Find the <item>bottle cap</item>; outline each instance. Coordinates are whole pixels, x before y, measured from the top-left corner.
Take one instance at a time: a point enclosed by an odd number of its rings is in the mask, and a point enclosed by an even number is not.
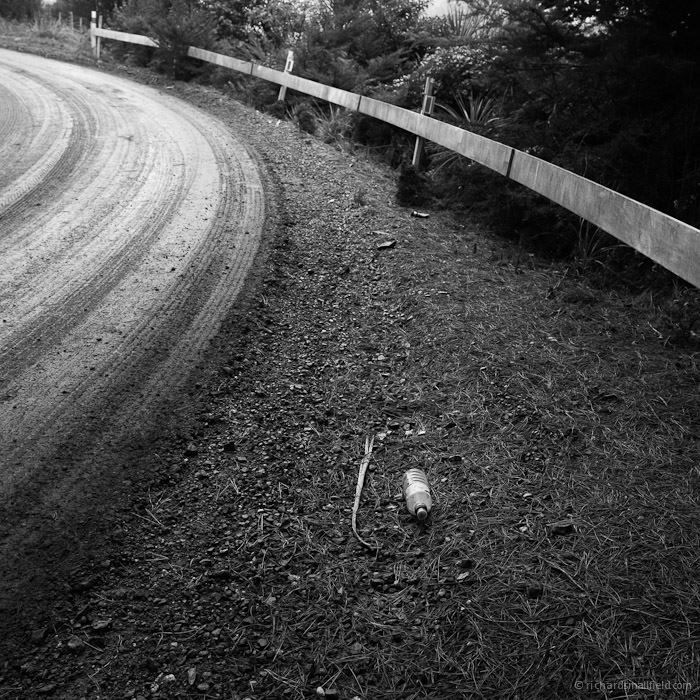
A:
[[[416,508],[416,518],[421,522],[422,522],[427,519],[428,515],[428,513],[427,509],[423,506],[420,506]]]

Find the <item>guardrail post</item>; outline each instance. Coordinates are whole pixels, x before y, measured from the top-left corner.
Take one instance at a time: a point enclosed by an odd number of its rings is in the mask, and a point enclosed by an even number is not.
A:
[[[98,62],[100,60],[101,48],[101,37],[97,35],[96,44],[96,56]],[[98,28],[102,28],[103,23],[103,19],[102,15],[99,15],[98,20]]]
[[[91,11],[90,32],[90,41],[93,54],[96,54],[96,45],[97,47],[96,40],[95,32],[96,26],[96,20],[97,14],[95,10]]]
[[[434,88],[434,79],[428,76],[425,83],[423,103],[420,114],[430,116],[434,113],[435,98],[433,94]],[[416,139],[413,156],[412,165],[419,169],[423,151],[423,138],[419,136]]]
[[[289,74],[293,70],[294,62],[294,56],[293,51],[289,50],[287,56],[284,72]],[[283,85],[280,89],[278,96],[278,101],[284,101],[286,95],[287,87]]]

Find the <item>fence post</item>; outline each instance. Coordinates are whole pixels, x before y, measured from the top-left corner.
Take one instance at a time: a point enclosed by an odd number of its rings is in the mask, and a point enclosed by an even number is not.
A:
[[[430,77],[427,77],[425,82],[423,103],[420,114],[431,116],[433,113],[435,102],[435,97],[433,96],[434,86],[434,79]],[[423,150],[423,143],[424,139],[421,137],[417,137],[415,144],[412,164],[415,168],[419,168]]]
[[[289,73],[293,70],[294,62],[294,56],[293,51],[289,50],[287,56],[284,72]],[[284,101],[286,95],[287,87],[283,85],[280,88],[278,96],[278,101]]]
[[[96,57],[98,62],[100,60],[101,48],[101,38],[99,35],[96,40]],[[102,15],[98,15],[98,28],[102,29],[103,19]]]
[[[90,32],[90,40],[92,51],[96,56],[96,45],[97,47],[96,40],[95,32],[96,26],[96,18],[97,14],[95,10],[91,11]]]

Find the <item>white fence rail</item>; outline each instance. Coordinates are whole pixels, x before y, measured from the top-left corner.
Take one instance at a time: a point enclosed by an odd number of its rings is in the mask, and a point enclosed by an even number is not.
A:
[[[483,165],[533,190],[621,240],[693,285],[700,287],[700,230],[599,184],[531,155],[474,133],[407,109],[260,65],[190,46],[188,56],[259,78],[386,122],[417,136],[431,141]],[[147,37],[98,28],[93,20],[91,27],[91,38],[103,38],[156,47],[156,42]]]

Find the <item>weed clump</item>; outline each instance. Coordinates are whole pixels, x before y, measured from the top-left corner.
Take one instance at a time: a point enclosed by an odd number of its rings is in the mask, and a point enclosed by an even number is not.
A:
[[[307,103],[300,103],[293,108],[292,113],[292,118],[300,130],[306,133],[312,134],[316,134],[316,118],[313,107]]]

